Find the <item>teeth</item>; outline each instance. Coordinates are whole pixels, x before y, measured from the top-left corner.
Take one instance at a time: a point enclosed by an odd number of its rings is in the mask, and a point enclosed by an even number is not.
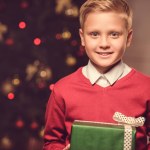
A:
[[[110,53],[108,53],[101,53],[99,54],[106,55]]]
[[[105,55],[112,54],[112,52],[98,52],[98,54]]]

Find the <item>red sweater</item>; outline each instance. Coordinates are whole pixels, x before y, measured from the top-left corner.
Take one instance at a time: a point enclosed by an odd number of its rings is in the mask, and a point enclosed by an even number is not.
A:
[[[147,147],[147,135],[150,135],[150,78],[144,75],[133,69],[130,73],[116,82],[113,86],[103,87],[96,85],[91,85],[90,81],[82,75],[82,68],[79,68],[77,71],[58,81],[55,85],[47,105],[46,116],[46,121],[44,139],[45,141],[43,150],[62,150],[70,141],[71,125],[74,120],[80,120],[93,121],[104,122],[115,123],[112,118],[113,114],[117,111],[122,113],[127,116],[136,117],[144,116],[146,119],[145,126],[137,128],[136,141],[136,150],[150,150],[150,145]]]

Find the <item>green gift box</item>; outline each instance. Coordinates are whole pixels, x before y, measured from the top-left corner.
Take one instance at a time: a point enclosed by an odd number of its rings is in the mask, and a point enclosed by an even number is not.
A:
[[[134,150],[135,148],[135,137],[136,131],[135,127],[132,127],[128,125],[126,129],[126,125],[116,124],[102,123],[98,122],[80,121],[75,121],[72,126],[71,141],[71,150]]]

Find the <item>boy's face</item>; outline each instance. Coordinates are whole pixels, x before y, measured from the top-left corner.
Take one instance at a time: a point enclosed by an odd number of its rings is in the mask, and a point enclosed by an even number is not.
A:
[[[105,73],[106,72],[116,63],[120,60],[121,60],[124,54],[125,50],[130,44],[132,37],[132,30],[128,31],[126,27],[126,23],[122,16],[117,13],[113,12],[95,12],[93,13],[89,13],[85,21],[83,29],[80,29],[81,44],[85,47],[86,52],[89,58],[93,64],[101,73]]]

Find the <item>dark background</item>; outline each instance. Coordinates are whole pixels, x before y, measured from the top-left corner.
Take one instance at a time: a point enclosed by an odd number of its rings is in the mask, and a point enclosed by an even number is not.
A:
[[[62,77],[71,73],[77,69],[80,66],[86,65],[87,59],[83,47],[80,46],[80,41],[78,33],[79,26],[78,13],[79,8],[85,0],[25,0],[0,0],[0,150],[42,150],[43,139],[44,117],[46,105],[53,84]],[[128,49],[124,59],[129,65],[141,71],[146,74],[150,74],[150,67],[149,62],[150,53],[149,49],[150,43],[149,34],[149,30],[150,21],[149,16],[150,4],[149,0],[131,0],[130,3],[132,5],[134,12],[134,19],[133,23],[134,31],[134,38],[131,47]],[[40,42],[36,44],[35,40],[40,40]]]

